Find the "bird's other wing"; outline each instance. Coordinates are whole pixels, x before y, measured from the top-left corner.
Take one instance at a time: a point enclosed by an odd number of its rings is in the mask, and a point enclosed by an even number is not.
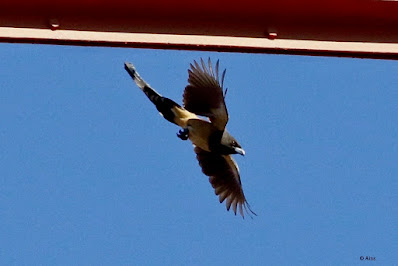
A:
[[[197,155],[197,158],[204,174],[209,176],[209,181],[215,190],[215,194],[219,196],[220,204],[226,199],[226,207],[229,212],[231,205],[236,216],[238,208],[241,216],[244,218],[244,210],[252,218],[251,214],[256,215],[251,209],[244,195],[242,188],[238,166],[237,165],[230,155],[227,156],[205,151],[199,147],[195,147],[194,150]]]
[[[218,60],[213,70],[213,68],[209,57],[208,64],[207,66],[201,58],[200,64],[195,61],[190,65],[188,83],[184,91],[183,98],[184,108],[196,114],[208,117],[213,124],[217,129],[223,131],[228,121],[228,114],[224,99],[225,95],[223,91],[223,82],[225,74],[225,69],[220,77],[219,68],[219,62]]]

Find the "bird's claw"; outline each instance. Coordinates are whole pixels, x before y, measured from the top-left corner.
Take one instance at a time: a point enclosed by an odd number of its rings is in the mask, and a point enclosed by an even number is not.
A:
[[[189,130],[186,128],[179,130],[178,134],[177,132],[177,137],[181,139],[182,140],[187,140],[189,137]]]

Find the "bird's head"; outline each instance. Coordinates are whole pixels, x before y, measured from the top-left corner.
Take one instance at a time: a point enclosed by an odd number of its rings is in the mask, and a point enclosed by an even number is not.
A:
[[[245,155],[245,152],[236,139],[230,135],[227,131],[224,131],[221,141],[221,145],[223,146],[223,149],[226,154],[239,154],[243,156]]]

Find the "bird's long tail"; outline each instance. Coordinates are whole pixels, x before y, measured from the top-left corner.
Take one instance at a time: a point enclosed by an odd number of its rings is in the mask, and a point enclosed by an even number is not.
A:
[[[178,104],[170,99],[162,96],[140,77],[134,66],[130,63],[126,62],[125,67],[126,70],[140,89],[144,92],[151,102],[155,105],[157,109],[164,118],[169,121],[182,127],[186,127],[186,122],[193,114],[189,112],[183,108]]]

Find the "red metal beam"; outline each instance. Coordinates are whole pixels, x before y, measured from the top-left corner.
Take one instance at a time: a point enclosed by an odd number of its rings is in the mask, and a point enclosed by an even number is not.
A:
[[[182,49],[253,52],[325,55],[397,59],[398,51],[398,1],[384,1],[332,0],[316,1],[311,0],[295,1],[284,1],[272,0],[268,1],[248,0],[235,4],[206,0],[191,2],[178,0],[164,1],[153,0],[141,1],[127,1],[59,0],[55,2],[47,0],[3,0],[0,4],[0,41],[11,42],[51,43],[73,45],[93,45],[135,47],[147,47],[167,49]]]

